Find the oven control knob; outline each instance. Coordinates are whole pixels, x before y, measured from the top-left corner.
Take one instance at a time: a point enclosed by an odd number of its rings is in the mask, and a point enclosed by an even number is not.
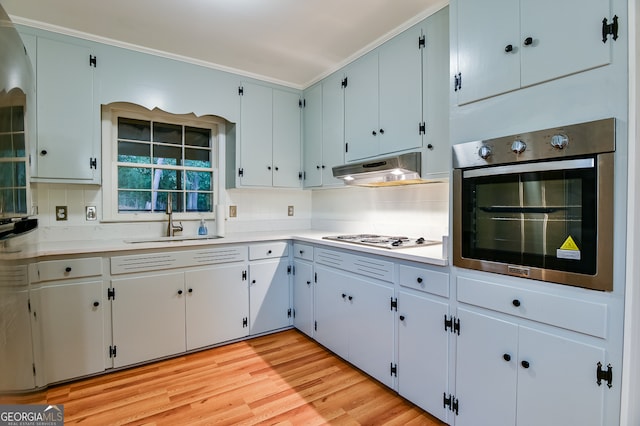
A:
[[[479,148],[478,153],[478,154],[481,158],[486,160],[487,159],[491,156],[492,152],[490,147],[486,145],[483,145]]]
[[[512,144],[511,146],[511,150],[516,154],[520,154],[526,150],[526,143],[520,140],[515,140]]]
[[[568,145],[569,139],[566,135],[560,134],[556,134],[551,137],[551,141],[550,142],[552,147],[558,149],[562,150],[563,149]]]

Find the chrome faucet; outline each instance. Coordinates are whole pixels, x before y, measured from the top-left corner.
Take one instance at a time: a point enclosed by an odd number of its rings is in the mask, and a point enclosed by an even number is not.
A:
[[[166,214],[168,215],[167,237],[171,237],[175,236],[175,231],[183,232],[183,226],[181,222],[177,225],[174,224],[172,208],[172,193],[168,193],[167,198]]]

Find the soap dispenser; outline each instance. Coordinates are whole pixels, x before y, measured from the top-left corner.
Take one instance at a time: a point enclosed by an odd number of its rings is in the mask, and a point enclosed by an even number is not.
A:
[[[207,235],[208,232],[206,224],[204,219],[201,219],[200,224],[198,230],[198,235]]]

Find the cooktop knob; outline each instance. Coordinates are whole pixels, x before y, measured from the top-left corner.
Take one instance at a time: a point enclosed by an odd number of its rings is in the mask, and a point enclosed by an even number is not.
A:
[[[563,149],[568,145],[569,139],[566,135],[560,134],[556,134],[551,137],[551,141],[550,142],[552,147],[558,149]]]
[[[479,148],[478,153],[478,154],[481,158],[486,160],[487,159],[491,156],[492,152],[490,147],[486,145],[483,145]]]
[[[515,140],[512,144],[511,146],[511,150],[516,154],[520,154],[526,150],[526,143],[520,140]]]

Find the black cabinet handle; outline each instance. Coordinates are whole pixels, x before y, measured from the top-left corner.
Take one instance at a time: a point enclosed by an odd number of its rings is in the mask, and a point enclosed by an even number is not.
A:
[[[530,367],[530,363],[528,361],[524,360],[521,362],[521,366],[526,369],[528,369]]]
[[[302,255],[304,252],[304,250],[299,250],[299,254]]]
[[[320,166],[323,168],[321,169],[325,169],[325,165]]]
[[[311,281],[307,281],[307,285],[311,285]]]
[[[384,129],[380,128],[382,129],[379,130],[380,134],[384,134]]]
[[[271,166],[267,166],[267,169],[270,170],[272,169]]]
[[[48,151],[46,150],[41,150],[40,153],[41,156],[46,156],[48,153]]]
[[[94,307],[98,307],[100,304],[100,302],[96,301],[94,301],[93,304]]]
[[[433,150],[434,147],[433,144],[428,144],[427,147],[429,150]]]
[[[405,320],[405,316],[404,315],[400,315],[399,318],[402,322],[403,321]]]
[[[351,300],[349,301],[353,300],[353,296],[348,296],[348,300]]]
[[[189,288],[188,291],[188,293],[193,293],[193,289],[191,288]]]
[[[272,254],[272,250],[268,250],[267,254],[269,255]]]
[[[256,284],[256,280],[254,280],[256,279],[252,280],[252,284]]]
[[[508,362],[511,360],[511,355],[507,353],[506,353],[504,354],[503,355],[503,359]]]
[[[522,304],[521,303],[518,299],[514,299],[512,302],[513,306],[518,307]]]
[[[277,171],[280,169],[276,166],[275,169]]]
[[[417,281],[420,285],[423,281],[422,277],[418,277],[417,280]]]
[[[511,53],[513,50],[513,45],[511,44],[509,44],[505,46],[505,52],[507,53]]]
[[[65,269],[65,273],[66,272],[68,273],[72,271],[72,268],[70,267],[66,267]]]
[[[346,294],[342,293],[342,295],[341,295],[343,299],[346,298]]]
[[[183,294],[183,290],[178,290],[178,295],[182,295]]]
[[[321,167],[318,165],[316,166],[319,171]]]
[[[525,37],[524,44],[526,46],[531,46],[533,43],[533,38],[531,37],[527,37],[526,39]]]
[[[372,131],[372,135],[375,136],[377,135],[377,133],[374,129],[374,131]]]

